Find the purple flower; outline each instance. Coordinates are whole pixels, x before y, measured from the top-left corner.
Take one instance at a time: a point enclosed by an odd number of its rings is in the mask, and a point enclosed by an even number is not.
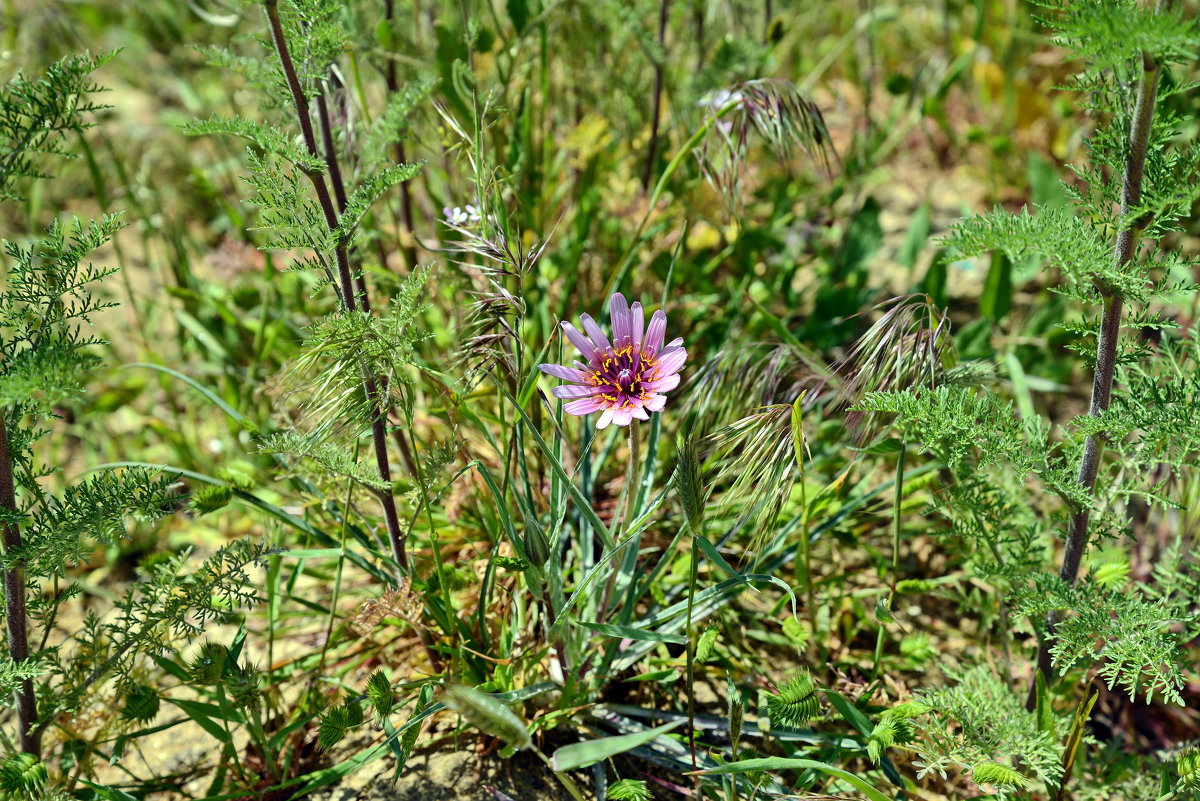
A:
[[[680,381],[679,375],[687,356],[680,337],[664,345],[667,318],[662,310],[655,311],[646,327],[641,303],[636,302],[630,307],[623,295],[618,292],[611,297],[609,307],[613,338],[611,343],[597,323],[587,314],[581,315],[582,333],[565,320],[561,325],[566,336],[587,362],[574,361],[574,367],[543,363],[538,367],[544,373],[571,382],[554,388],[553,395],[567,401],[564,411],[579,416],[601,411],[596,427],[601,430],[611,423],[626,427],[633,419],[648,420],[648,412],[661,412],[666,402],[665,393],[677,387]]]

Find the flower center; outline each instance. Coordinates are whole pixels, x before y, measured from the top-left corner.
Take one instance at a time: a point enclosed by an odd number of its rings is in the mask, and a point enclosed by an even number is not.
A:
[[[603,353],[599,367],[594,373],[591,379],[598,385],[606,385],[612,389],[612,393],[603,395],[607,399],[616,403],[619,395],[635,398],[645,399],[641,384],[645,379],[646,371],[654,366],[654,360],[645,356],[640,349],[632,344]]]

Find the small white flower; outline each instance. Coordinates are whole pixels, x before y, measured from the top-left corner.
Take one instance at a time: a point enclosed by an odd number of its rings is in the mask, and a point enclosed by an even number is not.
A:
[[[443,208],[444,217],[447,223],[457,226],[465,226],[469,224],[478,224],[482,218],[479,208],[472,204],[467,204],[465,208],[457,206],[451,207],[448,206]]]
[[[697,106],[709,108],[715,112],[720,110],[731,103],[738,102],[744,102],[744,95],[738,90],[720,89],[715,92],[710,92],[697,101]]]

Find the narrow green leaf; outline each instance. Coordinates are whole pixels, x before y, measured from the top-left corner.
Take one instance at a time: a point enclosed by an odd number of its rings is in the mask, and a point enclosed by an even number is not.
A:
[[[93,791],[98,797],[107,801],[139,801],[136,797],[116,788],[106,786],[94,783],[81,778],[78,781]]]
[[[1036,722],[1039,731],[1048,733],[1053,736],[1057,733],[1046,680],[1043,672],[1039,669],[1035,672]]]
[[[846,721],[861,733],[869,737],[873,730],[874,726],[866,716],[846,698],[837,692],[830,690],[826,690],[826,696]]]
[[[197,391],[227,415],[245,428],[255,428],[254,423],[232,407],[212,391],[188,375],[164,366],[150,363],[139,363],[128,364],[122,369],[143,368],[159,372],[180,380]]]
[[[1056,793],[1056,801],[1063,801],[1067,796],[1066,789],[1069,783],[1085,730],[1091,711],[1098,699],[1100,693],[1093,689],[1085,699],[1078,706],[1069,732],[1064,747],[1062,759],[1063,771],[1061,782]]]
[[[806,759],[793,759],[776,757],[744,760],[719,766],[702,771],[705,775],[722,774],[735,774],[757,772],[791,770],[817,770],[849,783],[864,794],[871,801],[892,801],[889,797],[858,776],[849,772],[822,762]]]
[[[587,741],[557,748],[551,758],[552,768],[556,771],[562,772],[587,767],[616,755],[640,746],[682,725],[686,721],[680,720],[645,731]]]
[[[600,537],[605,548],[611,549],[614,544],[611,534],[560,462],[554,452],[542,437],[526,411],[516,401],[512,394],[501,383],[496,382],[497,388],[513,406],[526,424],[528,432],[533,438],[537,447],[541,450],[552,470],[557,474],[580,511]]]
[[[994,253],[985,282],[983,293],[980,302],[980,314],[997,322],[1007,314],[1011,307],[1013,290],[1012,279],[1012,261],[1003,253]]]
[[[210,735],[222,743],[228,744],[232,742],[229,732],[205,713],[200,705],[196,703],[179,699],[164,698],[163,700],[176,706],[182,711],[194,722]]]
[[[731,566],[727,562],[717,549],[705,536],[694,535],[696,542],[700,549],[708,559],[724,571],[732,576],[746,586],[757,591],[749,582],[746,577]]]
[[[292,549],[280,551],[278,555],[282,557],[305,558],[318,558],[343,557],[344,551],[340,548],[324,548],[320,549]]]
[[[598,623],[575,620],[574,623],[604,635],[617,638],[648,642],[666,642],[680,644],[687,644],[686,636],[661,633],[621,625]]]

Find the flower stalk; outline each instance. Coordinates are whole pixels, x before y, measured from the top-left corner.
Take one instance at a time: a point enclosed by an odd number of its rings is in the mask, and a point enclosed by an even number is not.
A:
[[[641,480],[640,435],[640,428],[635,420],[628,427],[629,464],[626,501],[623,524],[626,535],[631,535],[636,512]]]

